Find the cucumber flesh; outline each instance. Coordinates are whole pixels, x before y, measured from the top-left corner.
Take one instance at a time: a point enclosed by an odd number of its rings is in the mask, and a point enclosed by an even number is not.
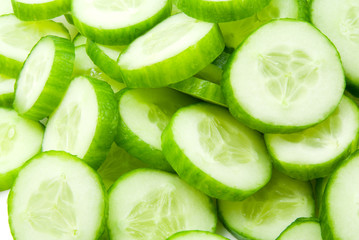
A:
[[[276,240],[295,240],[299,239],[312,240],[322,240],[320,225],[318,220],[314,218],[298,218],[290,225],[284,230]]]
[[[200,231],[196,230],[198,231],[185,231],[179,232],[173,235],[166,240],[228,240],[228,239],[216,234],[210,232]]]
[[[9,77],[0,74],[0,106],[3,107],[11,107],[13,103],[14,97],[14,92],[16,79]]]

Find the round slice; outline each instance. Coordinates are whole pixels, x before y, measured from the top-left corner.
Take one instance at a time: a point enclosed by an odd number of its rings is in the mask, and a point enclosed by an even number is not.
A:
[[[284,230],[276,240],[296,240],[300,239],[311,240],[322,240],[321,231],[320,225],[318,220],[314,218],[298,218],[290,225]]]
[[[28,118],[36,120],[40,120],[50,115],[60,102],[70,83],[75,59],[75,51],[73,43],[70,40],[54,36],[46,36],[39,41],[33,49],[26,60],[17,80],[15,90],[14,109],[20,114]]]
[[[14,91],[16,79],[0,74],[0,106],[3,107],[12,107],[15,94],[14,96]]]
[[[166,240],[228,240],[228,238],[209,232],[196,230],[191,230],[193,231],[185,231],[179,232],[173,235]]]
[[[245,239],[268,240],[275,239],[289,225],[296,219],[300,217],[314,217],[314,203],[311,186],[309,182],[304,182],[292,179],[278,172],[274,171],[270,181],[266,186],[250,197],[242,201],[228,201],[218,200],[218,206],[219,216],[226,228],[235,236],[239,239]]]
[[[359,69],[356,63],[359,61],[359,23],[358,19],[359,13],[359,5],[357,0],[348,0],[344,1],[332,0],[311,0],[311,22],[331,40],[339,51],[347,79],[348,90],[354,95],[359,96]]]
[[[187,16],[183,13],[179,13],[168,18],[130,44],[122,53],[118,59],[118,63],[123,73],[124,81],[128,87],[161,87],[166,85],[184,80],[192,76],[207,66],[220,55],[224,48],[224,42],[217,24],[202,22]]]
[[[11,187],[22,165],[41,150],[41,145],[44,132],[43,126],[39,123],[19,116],[16,111],[10,109],[0,108],[0,191],[8,189]]]
[[[151,166],[162,170],[173,171],[162,152],[161,141],[161,136],[162,132],[169,122],[173,114],[180,108],[196,102],[196,100],[184,94],[168,88],[162,88],[158,89],[123,89],[118,95],[119,102],[118,107],[120,116],[117,133],[115,140],[118,146],[123,148],[132,155],[136,157]]]
[[[267,184],[271,176],[271,160],[265,146],[263,138],[259,133],[248,128],[237,121],[229,114],[228,110],[215,105],[204,103],[199,103],[183,108],[176,112],[169,124],[162,134],[162,150],[167,160],[180,177],[191,185],[210,196],[218,199],[233,200],[242,200],[251,195]]]
[[[216,211],[213,202],[210,198],[189,186],[175,175],[157,170],[145,169],[139,169],[122,176],[111,188],[109,194],[109,213],[107,226],[108,226],[111,240],[165,240],[176,232],[188,230],[200,230],[214,232],[217,220]]]
[[[48,35],[53,35],[65,38],[70,38],[68,31],[63,25],[52,21],[38,21],[24,22],[20,20],[13,14],[0,16],[0,72],[8,76],[16,78],[21,70],[24,61],[35,44],[39,41],[41,37]]]
[[[71,0],[11,0],[13,9],[15,14],[18,19],[25,21],[36,21],[40,20],[51,19],[62,15],[70,11],[70,6]]]
[[[359,230],[357,227],[359,224],[359,204],[358,206],[359,198],[358,190],[359,186],[359,175],[357,174],[359,170],[359,151],[356,151],[343,162],[333,173],[328,180],[323,197],[320,219],[323,239],[335,239],[356,240],[359,235]]]
[[[116,100],[113,92],[109,85],[105,82],[88,77],[84,77],[80,76],[73,79],[63,99],[58,107],[50,117],[46,128],[42,147],[43,151],[54,150],[65,151],[77,156],[94,168],[97,169],[105,159],[107,154],[110,149],[113,142],[118,121],[118,113]]]
[[[295,20],[285,19],[281,20],[275,20],[261,27],[249,37],[233,55],[225,71],[222,84],[225,98],[231,112],[236,118],[250,127],[265,133],[288,133],[301,130],[322,122],[335,110],[341,99],[345,88],[344,74],[339,55],[332,43],[320,32],[309,23]]]
[[[83,35],[98,43],[108,45],[126,45],[138,37],[170,15],[171,11],[171,1],[167,0],[84,0],[72,0],[72,17],[75,25]]]
[[[64,152],[49,151],[35,156],[20,172],[10,192],[8,199],[8,203],[9,223],[13,237],[18,240],[25,240],[44,239],[48,240],[71,239],[86,240],[99,238],[104,230],[107,211],[105,196],[105,190],[96,172],[85,164],[79,159],[71,155]]]
[[[289,176],[301,180],[307,180],[324,177],[330,175],[340,161],[344,159],[353,151],[357,148],[359,133],[359,113],[357,105],[351,100],[344,95],[340,104],[333,114],[328,117],[325,121],[306,130],[290,134],[265,134],[265,140],[269,151],[274,161],[274,166],[279,170]]]
[[[264,7],[271,1],[269,0],[174,0],[174,4],[182,11],[187,15],[192,17],[198,19],[209,22],[226,22],[233,21],[245,18],[251,16]]]

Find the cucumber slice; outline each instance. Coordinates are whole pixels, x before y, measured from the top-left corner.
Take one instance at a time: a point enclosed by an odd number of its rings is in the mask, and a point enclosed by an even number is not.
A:
[[[54,150],[62,150],[77,156],[94,168],[97,169],[104,161],[113,141],[116,130],[118,118],[118,113],[116,101],[113,92],[108,84],[102,81],[87,77],[80,76],[73,79],[63,99],[58,107],[50,117],[45,131],[42,149],[43,151]]]
[[[61,24],[49,21],[23,22],[15,17],[13,14],[0,16],[0,73],[7,75],[7,76],[16,78],[22,67],[24,61],[35,44],[39,41],[41,37],[48,35],[53,35],[65,38],[70,38],[69,34],[66,28]]]
[[[175,233],[180,231],[189,230],[200,230],[214,232],[217,220],[215,207],[211,199],[186,184],[175,175],[157,170],[145,169],[131,171],[131,172],[123,176],[114,184],[109,193],[109,207],[108,226],[111,240],[164,240]]]
[[[289,18],[301,20],[309,20],[308,5],[306,0],[271,0],[269,4],[265,7],[252,16],[238,21],[223,23],[219,24],[221,30],[227,47],[235,49],[253,32],[258,28],[268,22],[274,19],[285,18]]]
[[[289,134],[265,134],[265,139],[269,152],[273,159],[274,166],[279,170],[289,176],[301,180],[307,180],[329,176],[339,163],[357,148],[359,133],[359,110],[355,103],[344,95],[336,111],[327,119],[323,122],[310,128],[300,132]]]
[[[0,108],[0,181],[0,191],[8,189],[11,187],[20,169],[25,162],[36,154],[41,151],[41,145],[44,132],[44,128],[40,123],[20,117],[14,110]]]
[[[161,141],[161,136],[162,132],[169,122],[173,114],[180,108],[196,102],[196,100],[188,96],[171,89],[165,88],[160,89],[123,89],[118,95],[119,105],[118,103],[119,115],[119,121],[117,133],[115,140],[118,146],[123,148],[132,155],[146,163],[152,167],[168,171],[173,171],[171,167],[166,160],[162,152]]]
[[[75,37],[78,33],[78,31],[75,26],[69,23],[64,15],[57,17],[52,19],[53,21],[63,24],[68,31],[70,35],[71,39],[70,37],[71,40],[75,38]]]
[[[0,16],[3,15],[8,14],[12,14],[13,12],[13,10],[11,0],[3,0],[1,1],[0,2]]]
[[[274,239],[290,224],[296,219],[300,217],[314,217],[314,203],[311,186],[309,182],[304,182],[292,179],[278,172],[274,171],[272,177],[269,183],[263,188],[256,193],[245,200],[236,202],[219,200],[218,205],[219,216],[222,222],[231,233],[239,239],[246,239],[267,240]]]
[[[12,234],[14,239],[21,240],[46,239],[47,240],[70,239],[86,240],[91,239],[98,239],[104,230],[107,211],[105,196],[105,190],[97,173],[77,158],[67,153],[51,151],[37,155],[21,170],[10,192],[8,199],[8,204],[9,222]]]
[[[322,178],[316,179],[315,190],[315,195],[316,207],[316,216],[320,216],[322,207],[323,197],[326,186],[329,179],[329,177],[324,177],[326,178]]]
[[[201,22],[195,19],[189,17],[182,13],[179,13],[168,18],[142,36],[138,38],[133,42],[123,51],[118,60],[118,63],[123,73],[124,81],[128,87],[160,87],[183,80],[191,77],[212,62],[224,49],[224,44],[222,36],[218,27],[216,24]]]
[[[72,0],[72,16],[75,25],[83,35],[98,43],[108,45],[126,45],[138,37],[170,15],[171,11],[171,1],[167,0],[82,0]]]
[[[147,164],[146,164],[134,157],[129,154],[123,149],[119,147],[113,142],[111,149],[107,155],[106,159],[97,171],[105,185],[106,189],[109,189],[112,184],[121,176],[126,173],[132,170],[139,168],[148,168]]]
[[[174,4],[182,11],[187,15],[192,17],[198,19],[209,22],[226,22],[233,21],[245,18],[251,16],[264,7],[271,1],[269,0],[223,0],[183,0],[174,0]]]
[[[14,98],[14,91],[16,79],[8,77],[4,75],[0,74],[0,107],[12,107]]]
[[[171,121],[162,134],[162,145],[163,153],[168,161],[181,178],[191,185],[210,196],[219,199],[234,200],[242,200],[256,192],[266,184],[270,180],[271,174],[271,161],[266,149],[263,138],[259,133],[248,128],[236,121],[229,113],[226,109],[206,103],[200,103],[183,108],[176,112]]]
[[[51,19],[62,15],[69,11],[70,11],[70,0],[11,0],[13,9],[15,14],[18,19],[25,21],[36,21],[40,20]]]
[[[231,112],[236,118],[251,127],[265,133],[289,133],[304,129],[319,123],[324,120],[335,110],[341,99],[345,86],[345,80],[339,56],[335,48],[328,39],[309,23],[287,19],[275,20],[263,26],[250,36],[232,56],[224,75],[222,84],[225,98]]]
[[[359,29],[358,19],[359,11],[359,6],[358,1],[354,0],[339,1],[335,0],[311,0],[311,17],[312,23],[330,39],[334,43],[340,54],[347,80],[347,86],[349,91],[354,95],[359,96],[359,69],[356,63],[359,61],[359,37],[358,33]]]
[[[330,177],[326,186],[323,198],[320,219],[323,239],[338,239],[353,240],[358,238],[359,234],[359,230],[357,227],[359,223],[358,210],[359,212],[358,200],[359,198],[357,190],[359,186],[359,176],[357,173],[359,170],[359,151],[357,150],[340,165],[333,173]]]
[[[216,104],[222,106],[227,107],[220,85],[204,80],[197,78],[193,77],[183,81],[169,85],[169,87],[179,91],[208,102]]]
[[[75,46],[76,47],[77,47],[81,46],[86,45],[87,39],[87,38],[79,33],[78,33],[73,40],[73,42]]]
[[[75,59],[75,51],[73,43],[70,40],[54,36],[45,36],[35,46],[26,60],[17,80],[15,91],[14,109],[20,114],[28,118],[36,120],[40,120],[50,115],[59,104],[70,83]]]
[[[321,231],[320,225],[318,220],[314,218],[298,218],[290,225],[284,230],[276,240],[296,240],[300,239],[311,240],[322,240]]]
[[[219,84],[222,78],[223,70],[219,67],[214,64],[211,63],[195,75],[195,77],[196,77],[207,80],[214,83]]]
[[[114,47],[97,44],[89,39],[88,38],[86,45],[86,51],[88,55],[95,64],[106,74],[112,78],[120,82],[123,82],[121,71],[117,63],[117,60],[121,52],[125,47],[126,46],[112,46]]]
[[[166,240],[228,240],[228,238],[209,232],[203,231],[194,230],[190,231],[185,231],[179,232],[173,235]]]

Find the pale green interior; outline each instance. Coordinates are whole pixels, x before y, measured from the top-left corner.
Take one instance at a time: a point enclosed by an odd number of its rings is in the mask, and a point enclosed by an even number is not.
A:
[[[278,240],[296,240],[300,239],[311,240],[322,240],[321,231],[320,225],[319,222],[313,221],[305,221],[307,222],[299,223],[295,223],[290,226],[289,227],[280,237]]]
[[[14,93],[14,88],[16,79],[12,78],[10,78],[6,76],[0,74],[0,94],[3,94]]]

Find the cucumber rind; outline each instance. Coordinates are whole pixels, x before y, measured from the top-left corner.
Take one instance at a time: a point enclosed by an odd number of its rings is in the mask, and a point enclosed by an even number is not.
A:
[[[209,238],[212,240],[216,239],[217,240],[227,240],[229,239],[222,236],[209,232],[197,230],[191,230],[189,231],[184,231],[178,232],[166,239],[169,240],[186,240],[186,236],[187,238],[188,236],[192,239],[195,239],[195,237],[201,237],[201,239],[204,237]]]
[[[43,41],[50,39],[54,44],[55,51],[51,70],[43,89],[34,104],[28,109],[24,109],[16,100],[16,93],[20,83],[19,80],[21,77],[21,71],[15,86],[15,96],[14,107],[22,116],[35,120],[40,120],[50,115],[60,102],[71,81],[71,77],[75,58],[75,52],[73,44],[67,39],[49,35],[42,38],[39,41],[33,48],[34,49]],[[24,67],[26,64],[25,60]]]
[[[318,224],[318,228],[320,226],[319,221],[317,218],[297,218],[294,222],[289,225],[276,239],[277,240],[286,239],[285,236],[285,234],[293,228],[294,228],[299,225],[304,224],[311,223]]]

